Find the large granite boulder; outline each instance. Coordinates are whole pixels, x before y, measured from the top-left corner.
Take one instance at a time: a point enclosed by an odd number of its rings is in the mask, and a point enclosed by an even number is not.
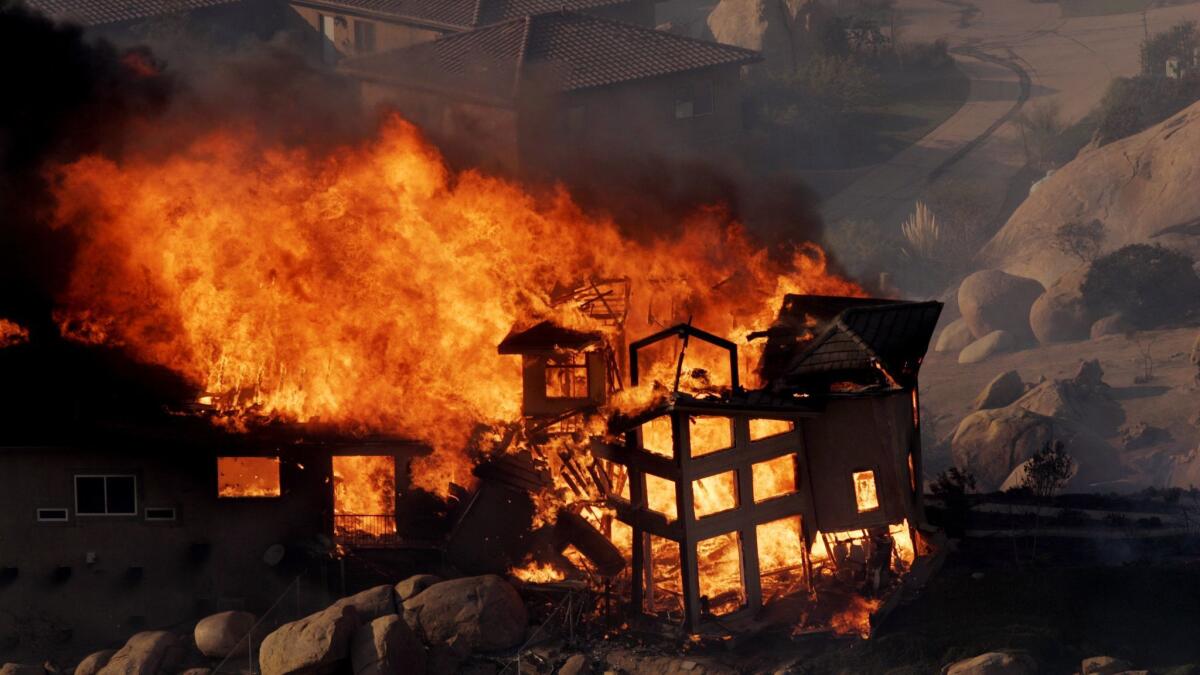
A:
[[[964,318],[960,317],[947,324],[938,335],[934,348],[936,352],[959,352],[975,340]]]
[[[336,671],[349,654],[351,640],[360,623],[355,607],[349,603],[330,607],[320,612],[282,626],[267,636],[259,648],[259,664],[262,675],[322,675]]]
[[[712,10],[706,21],[710,33],[717,42],[734,45],[760,52],[765,58],[764,67],[774,72],[787,73],[794,69],[805,48],[804,41],[805,33],[800,14],[802,0],[720,0]]]
[[[1135,329],[1133,325],[1120,314],[1113,314],[1101,318],[1095,321],[1091,326],[1089,332],[1089,336],[1092,340],[1111,335],[1124,335],[1130,333]]]
[[[989,382],[978,394],[973,404],[975,410],[991,409],[1004,407],[1019,399],[1025,393],[1025,386],[1017,370],[1009,370],[998,375]]]
[[[1084,659],[1081,664],[1081,671],[1082,675],[1118,675],[1132,670],[1133,666],[1129,662],[1109,656],[1097,656]]]
[[[1053,284],[1040,296],[1035,300],[1031,308],[1029,318],[1030,327],[1039,343],[1044,344],[1078,341],[1088,339],[1092,324],[1095,318],[1084,302],[1082,286],[1090,267],[1084,266],[1067,273]]]
[[[419,675],[426,671],[426,656],[423,644],[406,622],[397,615],[382,616],[359,627],[355,633],[351,645],[351,665],[355,675],[392,675],[396,673]]]
[[[354,607],[361,623],[366,623],[380,617],[399,613],[403,604],[397,600],[395,588],[386,584],[373,587],[353,595],[340,599],[330,607],[339,607],[349,605]]]
[[[1067,223],[1100,221],[1103,225],[1102,253],[1137,243],[1158,243],[1200,257],[1200,229],[1194,225],[1200,216],[1200,190],[1195,189],[1200,170],[1200,103],[1196,103],[1177,114],[1143,132],[1084,153],[1059,169],[1019,206],[1006,223],[983,248],[978,256],[985,264],[1050,284],[1078,264],[1078,260],[1056,246],[1056,232]]]
[[[521,643],[525,639],[528,617],[524,603],[514,588],[496,574],[450,580],[436,584],[404,602],[404,617],[411,627],[431,643],[457,642],[472,650],[484,651],[506,649]]]
[[[9,662],[0,666],[0,675],[46,675],[46,669],[42,666],[28,665]]]
[[[971,658],[956,662],[945,667],[942,671],[942,675],[1034,675],[1038,670],[1036,663],[1027,654],[1004,652],[990,652]]]
[[[958,363],[967,364],[982,362],[994,355],[1011,351],[1016,347],[1016,341],[1010,332],[1002,330],[996,330],[973,342],[959,352]]]
[[[965,278],[959,287],[958,294],[959,307],[965,320],[973,335],[978,339],[998,330],[1008,331],[1021,344],[1031,343],[1034,337],[1029,323],[1030,311],[1034,302],[1045,290],[1039,282],[1030,278],[1015,276],[995,269],[977,271]]]
[[[178,648],[178,641],[174,634],[164,631],[146,631],[132,635],[123,647],[117,651],[99,671],[97,675],[156,675],[159,671],[168,667],[172,656]]]
[[[395,592],[401,603],[416,595],[435,584],[444,581],[441,577],[429,574],[420,574],[409,577],[395,585]]]
[[[1123,475],[1117,452],[1101,438],[1075,422],[1050,417],[1029,411],[1014,404],[1007,407],[974,412],[961,421],[951,441],[951,452],[954,464],[973,473],[981,491],[993,491],[1001,488],[1017,468],[1052,441],[1061,441],[1078,469],[1068,485],[1085,487],[1113,480]]]
[[[82,659],[76,667],[74,671],[74,675],[95,675],[106,665],[117,650],[108,649],[91,653]]]
[[[1125,420],[1125,413],[1120,403],[1113,398],[1110,388],[1102,380],[1103,372],[1098,361],[1081,362],[1079,371],[1073,378],[1045,381],[1035,386],[1017,400],[1014,405],[1045,416],[1073,421],[1103,436],[1113,436]]]
[[[194,632],[194,637],[197,648],[204,656],[211,658],[225,658],[231,656],[248,654],[250,642],[247,638],[257,619],[254,614],[242,611],[226,611],[206,617],[197,623]]]

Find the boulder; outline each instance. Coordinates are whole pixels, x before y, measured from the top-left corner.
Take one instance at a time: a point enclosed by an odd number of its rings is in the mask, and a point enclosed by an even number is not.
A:
[[[515,589],[496,574],[456,579],[435,584],[404,602],[404,618],[415,630],[431,643],[445,643],[456,640],[471,650],[497,650],[510,648],[521,643],[526,633],[528,618],[525,606]]]
[[[370,588],[353,595],[340,599],[330,607],[339,607],[349,605],[354,607],[361,623],[366,623],[380,617],[399,613],[402,605],[397,599],[394,586],[385,584]]]
[[[348,657],[351,639],[359,624],[357,612],[352,604],[343,604],[330,607],[322,611],[296,621],[283,625],[267,636],[259,648],[259,662],[262,675],[321,674],[330,673],[338,669],[339,663]]]
[[[93,652],[80,661],[74,670],[74,675],[96,675],[109,661],[117,651],[110,649]]]
[[[776,72],[790,72],[806,50],[815,30],[820,30],[820,17],[811,15],[815,8],[819,14],[821,8],[808,6],[801,0],[720,0],[707,17],[706,24],[715,41],[739,46],[762,53],[765,58],[764,67]]]
[[[557,671],[557,675],[582,675],[589,672],[588,662],[586,656],[582,654],[576,653],[569,657]]]
[[[43,666],[19,664],[10,662],[0,665],[0,675],[46,675],[46,671]]]
[[[1084,659],[1081,664],[1081,669],[1082,675],[1117,675],[1128,671],[1132,669],[1132,665],[1128,662],[1109,656],[1097,656]]]
[[[391,675],[397,673],[419,675],[426,671],[426,656],[424,648],[420,640],[404,620],[397,615],[389,615],[377,618],[357,629],[352,639],[350,652],[352,669],[355,675]]]
[[[1016,342],[1011,333],[1001,330],[996,330],[973,342],[960,352],[958,358],[958,363],[967,364],[981,362],[996,354],[1012,351],[1016,347]]]
[[[249,650],[249,642],[247,638],[257,619],[254,614],[242,611],[226,611],[206,617],[197,623],[194,632],[194,637],[197,648],[205,656],[211,658],[223,658],[235,655],[246,655]]]
[[[947,325],[939,334],[935,344],[935,352],[958,352],[973,342],[975,338],[971,333],[970,329],[965,320],[960,317]]]
[[[1196,103],[1143,132],[1086,152],[1064,165],[1016,209],[1007,222],[981,250],[978,258],[985,264],[1050,284],[1080,262],[1055,245],[1056,233],[1064,224],[1100,221],[1103,225],[1102,247],[1107,252],[1133,243],[1159,243],[1200,258],[1200,229],[1193,225],[1200,214],[1200,191],[1195,188],[1200,169],[1200,103]]]
[[[1200,486],[1200,449],[1193,449],[1171,458],[1167,473],[1166,483],[1168,487],[1176,487],[1186,489],[1196,486]]]
[[[1091,339],[1096,339],[1110,335],[1123,335],[1131,332],[1134,328],[1121,314],[1112,314],[1097,320],[1090,327],[1089,335]]]
[[[114,653],[105,665],[98,671],[98,675],[154,675],[168,666],[172,654],[177,645],[177,639],[174,634],[164,631],[146,631],[132,635],[121,649]]]
[[[1034,675],[1037,671],[1037,665],[1028,655],[1021,653],[997,652],[989,652],[972,658],[956,662],[945,667],[942,671],[942,675]]]
[[[211,675],[212,671],[210,668],[200,667],[192,667],[194,668],[189,668],[180,672],[178,675]]]
[[[1097,360],[1081,363],[1079,371],[1073,379],[1045,381],[1035,386],[1017,400],[1014,405],[1045,416],[1074,421],[1104,436],[1112,436],[1125,420],[1124,408],[1113,397],[1110,389],[1102,380],[1103,373]]]
[[[1040,344],[1047,344],[1084,340],[1088,338],[1094,317],[1085,304],[1082,292],[1082,286],[1089,267],[1085,266],[1070,271],[1053,284],[1035,300],[1030,310],[1029,323],[1034,335]]]
[[[1113,480],[1122,475],[1118,454],[1113,448],[1089,430],[1069,420],[1057,419],[1029,411],[1014,404],[1004,408],[974,412],[961,421],[951,441],[951,454],[955,465],[972,472],[977,480],[979,489],[985,492],[1000,489],[1013,475],[1014,471],[1051,441],[1063,441],[1066,451],[1074,460],[1077,470],[1068,486],[1086,486]]]
[[[418,574],[410,577],[396,584],[395,589],[396,594],[401,603],[418,594],[433,585],[444,580],[436,575],[426,574]]]
[[[1020,398],[1025,393],[1025,386],[1017,370],[1009,370],[993,378],[981,391],[974,401],[974,409],[979,410],[1005,407]]]
[[[1024,345],[1034,340],[1029,320],[1031,308],[1034,302],[1045,290],[1037,280],[1016,276],[995,269],[977,271],[964,279],[959,288],[958,299],[961,312],[973,336],[978,339],[998,330],[1006,331]]]
[[[1141,422],[1137,422],[1122,427],[1119,431],[1120,444],[1124,450],[1129,451],[1141,449],[1171,440],[1172,436],[1168,430]]]

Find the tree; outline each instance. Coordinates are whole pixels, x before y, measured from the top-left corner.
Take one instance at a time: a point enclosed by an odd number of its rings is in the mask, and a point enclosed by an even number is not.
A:
[[[1200,279],[1193,268],[1194,260],[1184,253],[1156,245],[1134,244],[1119,249],[1099,258],[1092,263],[1082,286],[1082,295],[1087,306],[1099,316],[1119,314],[1137,328],[1150,328],[1179,321],[1190,312],[1200,308]]]
[[[1103,224],[1098,220],[1093,220],[1087,223],[1072,220],[1061,225],[1055,230],[1054,241],[1054,247],[1062,253],[1079,259],[1082,264],[1090,262],[1098,255],[1105,233]]]
[[[1049,442],[1026,462],[1022,485],[1040,499],[1047,499],[1064,487],[1074,470],[1074,461],[1065,450],[1064,444],[1059,440]]]
[[[1200,45],[1200,35],[1197,31],[1197,24],[1193,21],[1182,21],[1166,31],[1159,32],[1143,40],[1140,51],[1142,74],[1154,77],[1166,77],[1166,61],[1173,56],[1190,63],[1196,48]]]
[[[951,467],[937,475],[930,488],[932,495],[943,503],[944,516],[942,525],[948,535],[961,537],[965,531],[970,508],[970,502],[968,494],[976,489],[976,479],[970,472],[962,470],[957,467]]]

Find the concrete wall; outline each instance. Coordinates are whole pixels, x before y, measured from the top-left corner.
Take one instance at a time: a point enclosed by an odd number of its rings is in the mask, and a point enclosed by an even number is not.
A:
[[[0,518],[0,626],[17,625],[17,643],[0,644],[0,652],[38,657],[85,652],[120,643],[136,630],[179,626],[213,612],[241,607],[262,614],[302,572],[301,593],[282,604],[290,619],[297,603],[329,599],[329,558],[305,553],[331,532],[330,449],[289,449],[281,463],[282,497],[259,499],[217,499],[216,455],[177,453],[166,447],[148,450],[49,448],[0,448],[0,494],[4,495]],[[138,516],[81,516],[75,513],[74,474],[134,474],[137,478]],[[70,513],[67,523],[39,523],[35,516],[37,508],[67,508]],[[175,507],[178,519],[173,522],[150,522],[145,519],[145,507]],[[275,543],[286,547],[284,560],[273,567],[264,562],[264,552]],[[413,453],[405,448],[397,453],[398,485]],[[340,454],[377,454],[349,449]]]

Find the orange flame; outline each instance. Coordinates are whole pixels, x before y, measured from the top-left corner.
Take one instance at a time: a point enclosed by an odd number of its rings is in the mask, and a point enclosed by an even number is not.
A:
[[[19,324],[4,318],[0,318],[0,348],[10,347],[28,342],[29,338],[29,334],[28,330]]]

